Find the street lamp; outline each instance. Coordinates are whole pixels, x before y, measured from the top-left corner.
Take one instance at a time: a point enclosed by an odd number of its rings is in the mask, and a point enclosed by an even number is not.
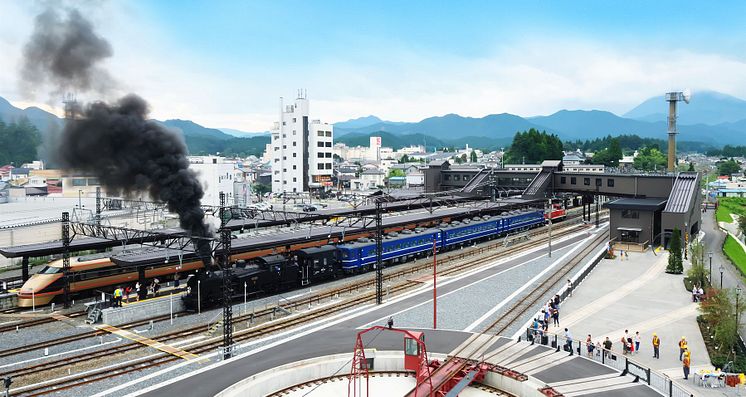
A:
[[[83,191],[79,189],[78,191],[79,197],[79,201],[78,208],[82,208],[82,203],[81,196]]]
[[[685,228],[684,233],[685,246],[684,247],[684,259],[688,259],[687,253],[688,249],[688,242],[689,238],[688,229],[688,224],[686,221],[684,224]]]
[[[738,338],[739,318],[739,298],[741,293],[741,289],[738,285],[735,290],[736,294],[736,310],[735,314],[736,320],[735,335],[735,339],[737,342]],[[735,345],[734,348],[734,352],[735,354],[736,347]]]
[[[712,286],[712,262],[713,252],[708,252],[709,262],[709,278],[710,286]]]
[[[720,289],[723,289],[723,276],[724,270],[725,270],[723,265],[721,264],[719,268],[720,274]]]

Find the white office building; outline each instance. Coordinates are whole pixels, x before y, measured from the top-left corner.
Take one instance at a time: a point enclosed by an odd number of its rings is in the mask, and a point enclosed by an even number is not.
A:
[[[189,156],[189,168],[195,171],[204,190],[204,195],[201,201],[202,205],[220,205],[219,195],[221,192],[225,193],[228,204],[234,204],[234,186],[235,162],[226,159],[220,156]]]
[[[298,98],[290,105],[286,105],[280,99],[280,120],[276,122],[271,130],[272,176],[272,189],[273,193],[293,192],[297,193],[306,192],[312,189],[321,189],[332,185],[331,179],[333,172],[333,126],[316,120],[310,121],[309,116],[309,102],[304,93],[300,92]]]

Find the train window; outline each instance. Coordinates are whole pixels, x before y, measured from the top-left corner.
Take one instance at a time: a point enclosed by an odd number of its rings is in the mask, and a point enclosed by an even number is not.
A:
[[[60,273],[62,272],[62,268],[56,267],[45,266],[39,273],[42,274],[53,274]]]

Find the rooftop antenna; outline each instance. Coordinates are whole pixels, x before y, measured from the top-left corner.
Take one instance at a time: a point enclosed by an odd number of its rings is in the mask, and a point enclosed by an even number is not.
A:
[[[682,92],[669,92],[665,94],[665,98],[669,105],[668,128],[668,172],[674,172],[676,164],[676,143],[677,127],[676,123],[677,115],[677,102],[682,101],[688,104],[691,98],[691,90],[687,89]]]

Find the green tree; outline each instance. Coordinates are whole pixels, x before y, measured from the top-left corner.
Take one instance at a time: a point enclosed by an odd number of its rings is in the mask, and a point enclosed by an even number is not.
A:
[[[718,163],[718,171],[719,175],[725,175],[729,176],[733,174],[741,174],[741,167],[739,163],[732,158],[731,159]]]
[[[411,161],[408,155],[406,154],[405,154],[400,158],[399,163],[402,164],[403,164]]]
[[[251,185],[251,187],[252,191],[257,194],[261,196],[268,192],[271,192],[271,186],[266,184],[256,183],[255,183]]]
[[[38,159],[37,148],[41,143],[41,136],[37,128],[25,118],[21,118],[17,123],[6,124],[0,121],[0,165],[3,165],[12,163],[19,167],[24,163]]]
[[[467,156],[466,154],[462,154],[460,157],[461,159],[461,163],[466,163],[467,161]]]
[[[638,170],[644,171],[665,170],[667,163],[667,157],[656,147],[645,147],[639,151],[638,156],[634,160],[634,167]]]
[[[690,162],[687,170],[689,172],[695,172],[694,162]]]
[[[735,298],[735,294],[730,290],[709,288],[706,297],[699,305],[699,309],[702,314],[702,318],[709,328],[713,329],[713,342],[718,352],[722,352],[723,355],[727,355],[735,348],[738,341],[738,323],[742,323],[744,309],[746,305],[739,305],[736,311]]]
[[[622,150],[619,143],[619,139],[614,138],[609,141],[609,146],[599,151],[594,154],[591,160],[592,164],[602,164],[606,166],[615,167],[619,166],[619,161],[623,156]]]
[[[476,152],[473,150],[472,149],[470,156],[470,162],[475,163],[479,160],[478,159]]]
[[[506,163],[539,163],[545,160],[560,160],[563,156],[563,147],[562,142],[556,135],[548,134],[544,131],[540,132],[532,128],[527,131],[521,132],[517,132],[509,149],[506,154]]]
[[[691,262],[691,266],[687,272],[687,277],[691,280],[693,284],[696,283],[704,288],[707,284],[708,278],[708,271],[704,264],[704,257],[705,247],[700,241],[694,241],[689,246]]]
[[[388,177],[405,177],[406,175],[404,171],[400,169],[390,169],[388,175]]]
[[[669,252],[668,265],[666,269],[667,273],[677,274],[681,274],[683,270],[682,252],[681,235],[679,229],[675,228],[672,233],[672,235],[669,244]]]

